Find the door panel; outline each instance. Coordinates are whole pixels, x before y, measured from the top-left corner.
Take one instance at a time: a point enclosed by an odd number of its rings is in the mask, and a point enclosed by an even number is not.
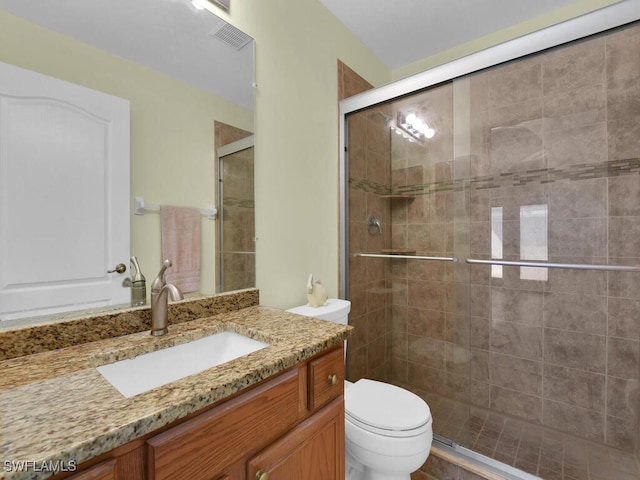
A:
[[[122,286],[123,275],[106,272],[119,263],[129,264],[129,101],[0,62],[0,319],[6,319],[124,303],[129,300],[130,290]]]

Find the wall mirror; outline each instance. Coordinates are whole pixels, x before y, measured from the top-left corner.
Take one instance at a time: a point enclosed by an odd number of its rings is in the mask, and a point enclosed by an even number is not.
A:
[[[142,195],[148,204],[171,204],[203,208],[216,203],[215,192],[216,145],[214,121],[253,133],[253,106],[254,56],[253,39],[214,14],[218,7],[203,0],[114,0],[107,2],[92,0],[0,0],[0,61],[122,98],[130,101],[130,254],[137,256],[149,284],[157,272],[160,262],[159,215],[151,213],[140,216],[133,216],[134,197]],[[203,217],[201,277],[201,289],[204,294],[215,293],[215,222]],[[0,321],[0,330],[29,323],[31,319]],[[129,266],[129,258],[122,262]]]

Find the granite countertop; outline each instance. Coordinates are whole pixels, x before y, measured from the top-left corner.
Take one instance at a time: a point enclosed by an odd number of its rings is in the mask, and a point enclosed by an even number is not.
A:
[[[155,338],[147,331],[11,358],[0,362],[0,442],[3,464],[0,468],[0,479],[27,479],[46,478],[57,472],[42,471],[42,465],[77,465],[186,416],[280,372],[324,350],[341,343],[349,334],[351,327],[301,316],[257,305],[169,326],[169,334]],[[268,347],[224,364],[130,398],[124,398],[94,367],[180,343],[225,330],[241,333],[269,343]],[[21,461],[34,463],[30,471],[10,471]]]

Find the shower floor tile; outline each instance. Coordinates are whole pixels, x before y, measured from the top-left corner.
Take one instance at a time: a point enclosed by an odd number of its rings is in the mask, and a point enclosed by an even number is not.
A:
[[[480,434],[470,446],[473,450],[529,473],[536,475],[546,480],[640,480],[640,470],[636,457],[632,454],[589,442],[570,435],[511,419],[505,418],[504,425],[497,443],[492,452],[482,435],[483,429]],[[513,422],[521,423],[520,428],[514,428]],[[494,431],[496,424],[492,423],[490,429]]]
[[[414,389],[405,384],[398,384],[423,397],[429,405],[432,413],[434,432],[476,452],[546,480],[640,480],[640,467],[639,460],[635,455],[569,435],[562,432],[484,410],[432,394]]]

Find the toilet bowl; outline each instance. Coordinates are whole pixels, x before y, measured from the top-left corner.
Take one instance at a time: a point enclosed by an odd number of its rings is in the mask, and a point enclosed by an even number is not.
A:
[[[426,402],[411,392],[393,385],[368,379],[361,379],[354,383],[345,381],[345,420],[346,480],[410,480],[410,474],[418,469],[426,460],[429,454],[433,437],[431,413]],[[326,305],[321,307],[301,306],[287,310],[290,312],[343,324],[347,324],[350,302],[338,299],[329,299]]]

